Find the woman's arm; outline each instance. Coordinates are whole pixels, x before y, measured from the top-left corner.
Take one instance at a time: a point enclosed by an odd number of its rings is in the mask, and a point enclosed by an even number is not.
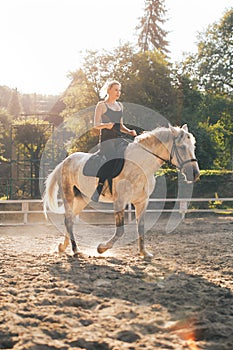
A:
[[[102,118],[101,120],[102,115],[106,112],[106,107],[102,101],[99,101],[95,109],[94,120],[94,127],[99,130],[106,128],[107,129],[111,129],[114,125],[115,124],[110,122],[108,123],[102,123]]]
[[[137,136],[137,134],[135,130],[128,129],[123,123],[123,119],[121,119],[120,130],[121,131],[128,134],[132,136]]]

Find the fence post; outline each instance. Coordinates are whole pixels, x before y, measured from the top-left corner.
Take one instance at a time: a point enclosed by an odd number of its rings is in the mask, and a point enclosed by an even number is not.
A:
[[[28,222],[28,217],[29,203],[27,202],[22,202],[22,209],[24,220],[24,224],[27,224]]]
[[[187,206],[187,201],[183,200],[180,201],[180,206],[179,211],[182,216],[183,220],[187,211],[188,205]]]

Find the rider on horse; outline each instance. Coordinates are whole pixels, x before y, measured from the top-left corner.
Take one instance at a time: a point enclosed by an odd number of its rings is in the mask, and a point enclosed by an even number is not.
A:
[[[126,127],[123,123],[123,106],[118,100],[121,94],[121,85],[118,81],[114,80],[113,81],[107,82],[104,86],[100,91],[104,100],[99,102],[98,103],[95,110],[94,121],[94,127],[100,131],[100,141],[99,145],[100,149],[100,153],[104,155],[108,161],[121,157],[120,147],[119,146],[122,140],[121,137],[121,132],[127,133],[132,136],[136,136],[137,134],[135,130],[131,130]],[[92,200],[97,202],[103,188],[104,182],[106,180],[106,176],[103,171],[100,170],[98,173],[99,181],[98,185],[92,197]]]

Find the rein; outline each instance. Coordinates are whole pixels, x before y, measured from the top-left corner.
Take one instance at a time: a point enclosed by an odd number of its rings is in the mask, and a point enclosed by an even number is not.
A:
[[[167,163],[171,163],[173,165],[171,162],[171,157],[170,160],[167,160],[154,153],[148,149],[144,148],[143,146],[139,144],[141,148],[145,150],[145,151],[158,158],[164,162]]]
[[[183,161],[178,151],[176,143],[176,138],[174,138],[172,148],[170,154],[170,159],[165,159],[158,155],[159,154],[154,153],[151,151],[147,149],[140,145],[143,149],[154,156],[158,158],[164,162],[172,165],[176,167],[181,170],[184,166],[186,164],[192,162],[197,162],[199,161],[195,158],[193,158]],[[178,165],[179,166],[177,166],[171,162],[174,157],[175,154],[177,159]]]
[[[173,143],[170,154],[170,159],[165,159],[158,155],[159,154],[154,153],[148,149],[143,147],[140,143],[138,143],[140,146],[142,148],[147,152],[156,157],[162,161],[166,163],[170,164],[176,167],[180,170],[184,167],[185,164],[192,162],[197,162],[199,161],[195,158],[193,158],[183,161],[178,151],[176,143],[176,137],[173,138]],[[172,159],[174,158],[174,154],[175,154],[177,159],[178,165],[176,166],[176,165],[172,163]],[[132,143],[130,142],[124,138],[128,143]],[[119,133],[118,131],[117,134],[121,135],[120,131]]]

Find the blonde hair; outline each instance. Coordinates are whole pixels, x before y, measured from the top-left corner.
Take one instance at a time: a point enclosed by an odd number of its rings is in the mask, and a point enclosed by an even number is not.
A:
[[[107,80],[100,90],[99,93],[100,98],[103,99],[107,98],[108,94],[108,92],[112,87],[112,86],[116,84],[121,86],[120,82],[116,80]]]

